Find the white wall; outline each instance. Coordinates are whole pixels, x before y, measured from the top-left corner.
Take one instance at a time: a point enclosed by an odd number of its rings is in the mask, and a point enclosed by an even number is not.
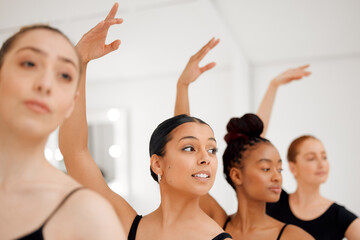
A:
[[[324,143],[330,164],[330,173],[328,181],[322,186],[321,191],[324,196],[344,205],[360,216],[360,194],[358,186],[360,179],[358,172],[360,168],[360,157],[356,154],[360,143],[360,98],[359,94],[360,84],[360,56],[344,56],[331,58],[309,59],[302,61],[257,65],[253,66],[254,100],[256,110],[266,90],[267,85],[272,78],[288,68],[310,63],[311,76],[298,82],[293,82],[288,85],[281,86],[278,92],[267,137],[273,142],[280,152],[282,159],[286,164],[286,151],[291,141],[298,136],[305,134],[311,134],[319,138]],[[297,185],[285,163],[284,179],[284,188],[292,193]]]

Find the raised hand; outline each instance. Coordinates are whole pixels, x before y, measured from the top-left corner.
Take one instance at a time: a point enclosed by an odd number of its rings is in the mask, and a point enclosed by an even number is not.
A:
[[[117,49],[122,41],[118,39],[109,44],[105,44],[106,39],[109,28],[113,25],[122,23],[123,19],[119,18],[115,18],[118,8],[118,3],[115,3],[106,18],[85,34],[82,37],[76,46],[76,48],[80,56],[82,63],[85,64],[94,59],[99,58]]]
[[[294,80],[299,80],[306,76],[308,76],[312,73],[306,70],[311,65],[307,64],[296,68],[291,68],[280,74],[272,80],[275,85],[278,86],[289,83],[290,82]]]
[[[199,50],[196,54],[191,57],[187,64],[178,81],[178,84],[188,85],[193,82],[204,72],[213,68],[216,64],[215,62],[212,62],[202,67],[198,67],[201,60],[205,57],[208,52],[212,49],[219,43],[220,39],[218,39],[212,38],[208,43]]]

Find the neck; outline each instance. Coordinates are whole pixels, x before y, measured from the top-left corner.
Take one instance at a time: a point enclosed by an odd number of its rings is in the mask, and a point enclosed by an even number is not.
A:
[[[187,221],[195,216],[197,216],[203,212],[199,206],[200,196],[195,195],[184,192],[177,189],[174,189],[168,186],[165,186],[166,183],[160,186],[161,199],[161,203],[157,211],[162,217],[162,225],[165,227],[171,225],[180,221]]]
[[[18,133],[4,127],[0,127],[0,183],[16,181],[20,179],[28,179],[35,176],[39,174],[39,171],[35,171],[41,166],[45,166],[43,165],[46,164],[46,160],[44,156],[44,149],[47,139],[46,137],[38,138],[32,137],[22,133]]]
[[[243,232],[251,229],[263,226],[264,222],[267,217],[266,212],[266,202],[256,200],[251,198],[240,189],[237,190],[238,209],[235,215],[231,221],[233,225],[234,225]]]
[[[301,205],[307,205],[310,203],[314,203],[323,198],[322,197],[320,194],[320,185],[318,184],[309,184],[298,182],[298,186],[296,191],[292,194],[291,198],[297,203],[301,203]]]

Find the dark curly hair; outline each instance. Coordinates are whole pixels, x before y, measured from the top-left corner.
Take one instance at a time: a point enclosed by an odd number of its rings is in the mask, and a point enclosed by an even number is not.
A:
[[[265,142],[270,143],[270,141],[260,136],[263,131],[263,122],[258,116],[254,114],[249,113],[244,115],[240,118],[231,118],[227,125],[227,133],[224,138],[227,144],[226,148],[223,155],[223,169],[225,177],[228,183],[235,189],[234,183],[232,181],[230,175],[230,169],[233,167],[242,167],[243,164],[242,159],[243,161],[244,152],[248,150],[250,146],[254,146],[261,142]]]

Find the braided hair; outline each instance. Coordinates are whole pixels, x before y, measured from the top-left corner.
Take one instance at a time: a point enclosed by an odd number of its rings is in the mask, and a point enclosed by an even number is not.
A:
[[[251,147],[261,142],[265,142],[270,143],[270,141],[260,136],[263,131],[263,122],[258,116],[254,114],[249,113],[244,115],[240,118],[231,118],[227,125],[227,133],[224,138],[227,144],[226,148],[223,155],[223,169],[225,177],[228,183],[235,189],[234,183],[232,181],[230,175],[230,171],[232,167],[243,167],[243,157],[245,152]]]

